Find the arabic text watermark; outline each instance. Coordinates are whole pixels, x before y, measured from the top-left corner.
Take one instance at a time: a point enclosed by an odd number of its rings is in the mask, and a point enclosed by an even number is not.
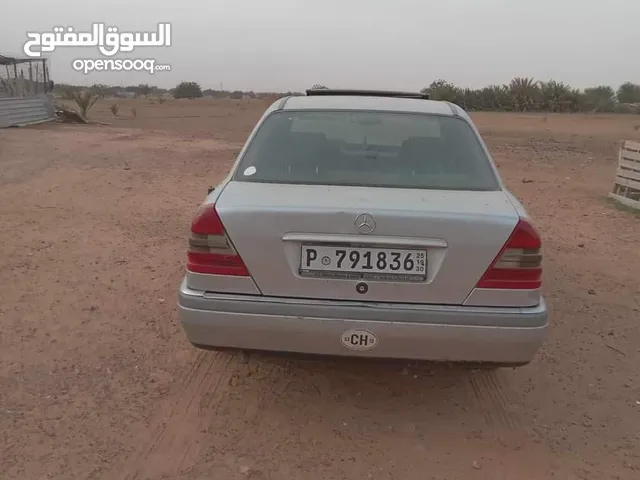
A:
[[[49,53],[60,47],[97,47],[102,55],[111,57],[120,52],[128,53],[139,47],[171,47],[171,23],[158,23],[156,32],[120,32],[118,28],[101,23],[93,23],[91,31],[76,32],[72,26],[55,26],[51,32],[27,32],[28,41],[24,43],[23,50],[26,56],[32,58],[41,57],[42,53]]]

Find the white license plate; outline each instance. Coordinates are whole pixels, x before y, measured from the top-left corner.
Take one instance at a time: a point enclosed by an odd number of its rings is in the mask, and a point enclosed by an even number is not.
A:
[[[427,268],[427,254],[426,250],[413,249],[354,247],[315,245],[302,245],[300,271],[303,275],[316,274],[320,276],[335,276],[331,274],[340,276],[357,277],[411,277],[416,280],[425,279]]]

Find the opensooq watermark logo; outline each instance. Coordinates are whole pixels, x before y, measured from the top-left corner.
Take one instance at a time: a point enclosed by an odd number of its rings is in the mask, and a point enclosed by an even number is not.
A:
[[[120,32],[118,28],[113,26],[107,26],[103,23],[93,23],[91,31],[76,32],[73,27],[55,27],[49,32],[27,32],[28,41],[23,45],[23,51],[27,57],[38,58],[44,53],[53,52],[56,48],[65,47],[96,47],[103,56],[112,57],[121,52],[127,53],[132,52],[138,47],[171,47],[171,23],[158,23],[156,32]],[[151,74],[157,71],[171,71],[170,65],[162,64],[156,64],[156,60],[152,58],[138,59],[115,59],[111,58],[103,59],[79,58],[72,61],[73,69],[87,74],[93,71],[146,71]]]

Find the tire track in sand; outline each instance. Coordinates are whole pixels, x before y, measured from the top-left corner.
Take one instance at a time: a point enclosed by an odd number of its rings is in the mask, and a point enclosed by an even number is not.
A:
[[[161,407],[150,428],[151,439],[132,459],[128,466],[126,480],[140,480],[163,477],[172,478],[193,466],[196,462],[209,425],[215,413],[217,404],[224,393],[220,391],[229,385],[229,377],[234,368],[230,368],[234,359],[233,355],[219,352],[199,352],[187,369],[178,390],[173,394],[173,398]],[[213,401],[218,397],[218,402]]]
[[[484,370],[472,371],[468,383],[470,403],[480,410],[491,433],[497,434],[499,438],[512,437],[516,438],[524,434],[524,428],[518,416],[514,412],[517,403],[509,389],[500,379],[499,372]]]

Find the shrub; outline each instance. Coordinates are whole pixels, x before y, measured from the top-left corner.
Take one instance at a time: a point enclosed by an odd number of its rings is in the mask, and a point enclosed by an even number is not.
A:
[[[119,104],[115,103],[110,105],[110,110],[113,116],[117,116],[119,108]]]
[[[203,95],[202,90],[199,84],[195,82],[189,82],[183,81],[176,86],[173,92],[173,96],[177,99],[182,98],[187,98],[191,99],[196,98],[201,98]]]
[[[73,92],[70,94],[71,98],[77,105],[83,118],[87,118],[88,111],[93,107],[98,100],[99,100],[100,96],[90,90],[84,90],[79,92]]]

